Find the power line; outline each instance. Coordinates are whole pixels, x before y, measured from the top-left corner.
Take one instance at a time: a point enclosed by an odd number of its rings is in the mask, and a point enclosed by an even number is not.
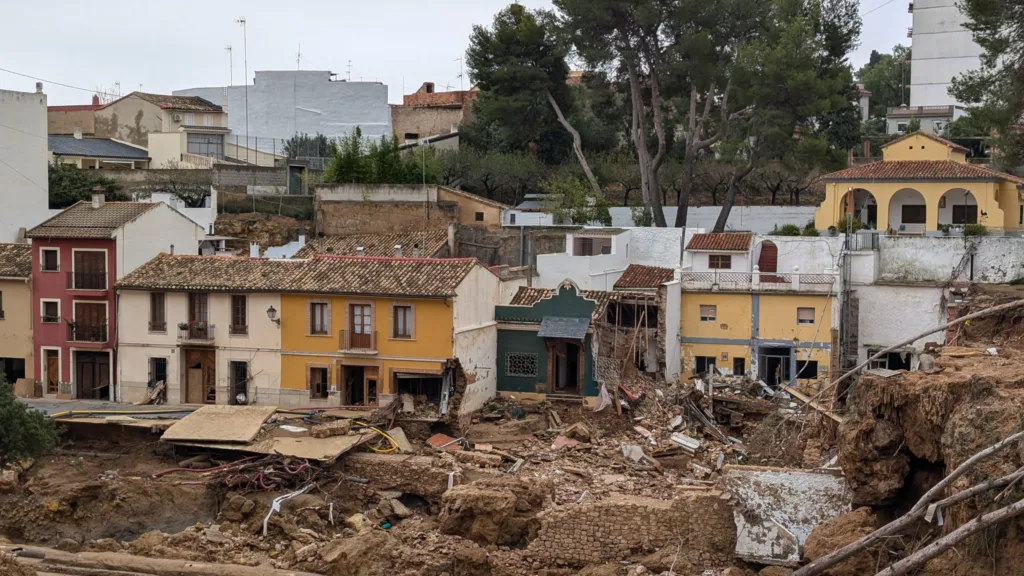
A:
[[[0,68],[0,71],[15,75],[20,76],[42,82],[59,86],[78,90],[95,94],[99,94],[107,96],[119,97],[119,94],[109,93],[94,89],[88,89],[41,78],[17,72],[4,68]]]
[[[35,134],[18,129],[4,124],[0,124],[0,127],[4,128],[27,135],[38,138],[48,140],[48,137]]]
[[[888,0],[888,1],[864,13],[860,15],[861,17],[862,18],[890,4],[896,0]]]
[[[48,193],[48,189],[44,188],[30,178],[19,171],[5,161],[0,157],[0,162],[6,166],[26,180],[41,190]]]

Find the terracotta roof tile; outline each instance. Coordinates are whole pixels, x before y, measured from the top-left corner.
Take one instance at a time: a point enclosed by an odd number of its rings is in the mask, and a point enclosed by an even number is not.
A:
[[[652,299],[650,294],[637,292],[615,291],[584,290],[580,292],[584,298],[595,301],[596,306],[592,315],[592,321],[596,323],[602,321],[609,302],[635,298],[639,300]],[[554,294],[554,289],[526,287],[521,286],[508,305],[515,306],[532,306],[543,299],[547,298]]]
[[[170,110],[193,111],[207,111],[218,112],[222,111],[222,107],[214,104],[200,97],[192,96],[180,96],[146,93],[135,91],[128,96],[135,96],[156,105],[162,109]]]
[[[961,152],[969,152],[968,149],[951,141],[926,131],[919,130],[891,141],[883,145],[882,148],[886,148],[915,136],[922,136],[954,149]]]
[[[173,291],[320,293],[421,297],[450,297],[455,295],[455,289],[472,269],[480,264],[474,259],[382,258],[319,255],[309,259],[275,260],[271,259],[161,254],[117,282],[118,289],[153,289]]]
[[[709,251],[721,251],[744,252],[749,250],[753,236],[753,234],[747,233],[703,233],[694,235],[686,246],[686,250]]]
[[[1024,185],[1024,178],[975,165],[948,160],[938,161],[917,160],[915,161],[881,161],[853,167],[823,175],[821,179],[825,181],[903,182],[908,181],[992,181],[1005,180]]]
[[[323,238],[314,238],[296,253],[292,258],[308,258],[318,253],[348,256],[355,256],[357,247],[363,247],[365,251],[364,256],[371,257],[390,257],[394,255],[394,247],[402,244],[404,256],[412,256],[413,248],[418,245],[421,249],[423,257],[434,257],[447,246],[448,239],[447,230],[441,230],[382,234],[362,234],[347,236],[327,236]]]
[[[80,201],[27,232],[26,237],[31,238],[82,238],[103,239],[112,237],[116,230],[147,212],[157,207],[160,203],[140,202],[107,202],[99,208],[93,208],[90,201]]]
[[[614,289],[643,288],[657,288],[663,284],[674,280],[674,270],[670,268],[657,267],[634,264],[630,264],[620,278],[614,285]]]
[[[27,278],[31,276],[32,266],[31,245],[27,244],[0,244],[0,278]]]

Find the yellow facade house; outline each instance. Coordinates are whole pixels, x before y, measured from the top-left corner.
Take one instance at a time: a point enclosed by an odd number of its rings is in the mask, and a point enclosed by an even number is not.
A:
[[[0,244],[0,372],[19,395],[34,396],[34,378],[32,314],[30,281],[32,268],[31,246],[27,244]]]
[[[415,405],[444,414],[448,408],[475,410],[496,393],[495,359],[497,328],[493,313],[500,293],[498,276],[474,259],[394,258],[317,255],[307,259],[276,260],[259,258],[174,256],[164,254],[119,281],[121,321],[134,323],[138,329],[123,327],[118,369],[143,383],[153,379],[152,357],[160,356],[159,375],[168,379],[169,401],[234,403],[241,393],[247,402],[287,406],[378,406],[403,393]],[[163,333],[153,336],[154,317]],[[157,347],[168,349],[156,355]],[[178,330],[166,329],[171,322]]]
[[[815,216],[815,226],[822,230],[839,224],[842,219],[851,218],[870,228],[897,234],[921,234],[969,224],[980,224],[991,230],[1018,230],[1024,223],[1024,205],[1020,199],[1024,190],[1024,178],[968,163],[966,148],[929,133],[916,132],[884,145],[882,161],[849,168],[824,175],[826,195]]]
[[[827,375],[831,364],[834,290],[837,277],[830,264],[819,270],[784,272],[780,265],[779,238],[758,237],[748,233],[694,234],[686,248],[692,264],[681,272],[681,377],[688,378],[714,371],[735,374],[747,374],[774,387],[814,381]],[[783,261],[792,250],[781,251]]]

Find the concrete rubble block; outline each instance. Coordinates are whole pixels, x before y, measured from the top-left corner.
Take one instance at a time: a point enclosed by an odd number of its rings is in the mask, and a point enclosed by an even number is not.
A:
[[[551,445],[551,449],[556,451],[568,447],[575,447],[581,443],[577,440],[569,438],[563,435],[558,435],[553,441]]]
[[[488,467],[492,468],[501,466],[503,460],[502,457],[496,454],[489,454],[467,451],[459,451],[453,453],[456,461],[465,464],[469,464],[482,467]]]
[[[14,492],[19,487],[18,475],[17,471],[4,469],[6,470],[0,470],[0,493],[7,493]]]
[[[800,551],[814,527],[850,510],[852,497],[845,480],[841,475],[828,472],[751,466],[730,466],[724,466],[723,472],[726,489],[739,501],[733,515],[737,531],[736,556],[747,561],[765,564],[796,566],[800,560]]]
[[[340,419],[332,422],[313,426],[310,431],[311,435],[315,438],[325,438],[335,436],[340,436],[348,434],[351,428],[351,421],[344,419]]]
[[[440,449],[448,451],[452,451],[461,450],[461,446],[455,437],[454,438],[445,434],[440,433],[434,435],[427,439],[427,443],[436,449]]]
[[[345,526],[351,529],[358,534],[362,534],[374,530],[375,526],[366,515],[359,513],[349,516],[345,521]]]
[[[416,453],[412,445],[409,441],[404,431],[400,426],[387,431],[387,434],[397,443],[399,451],[403,453]]]
[[[414,514],[412,510],[396,499],[390,499],[389,503],[394,515],[402,519],[410,517]]]

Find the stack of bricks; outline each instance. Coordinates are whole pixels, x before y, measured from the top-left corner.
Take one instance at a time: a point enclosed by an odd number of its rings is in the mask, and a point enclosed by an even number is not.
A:
[[[649,553],[668,547],[679,548],[679,564],[701,569],[730,566],[735,547],[736,533],[732,508],[723,492],[701,491],[668,500],[621,496],[597,502],[562,506],[544,511],[537,516],[542,525],[537,536],[526,549],[533,559],[543,565],[566,565],[579,567],[590,564],[597,564]]]

